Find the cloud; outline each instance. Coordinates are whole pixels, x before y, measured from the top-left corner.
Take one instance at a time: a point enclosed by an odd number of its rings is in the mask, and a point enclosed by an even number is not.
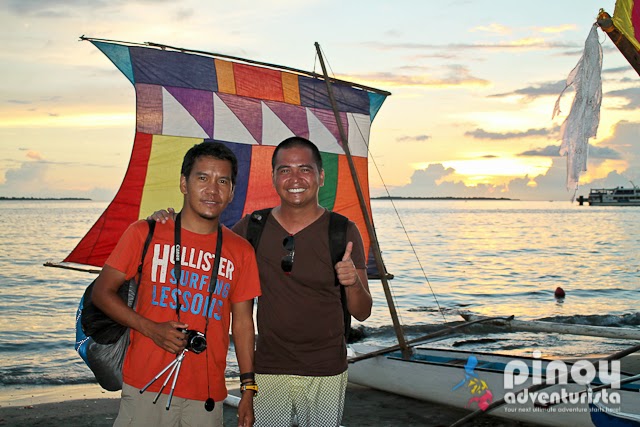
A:
[[[40,190],[47,185],[46,176],[49,166],[46,162],[23,162],[18,168],[12,169],[8,169],[5,173],[5,180],[4,184],[0,185],[0,195],[11,197],[26,196],[24,197],[32,196],[34,192]]]
[[[48,0],[6,0],[6,6],[9,11],[15,14],[22,15],[28,15],[44,17],[59,17],[64,18],[75,14],[72,12],[83,11],[82,13],[110,8],[116,10],[125,5],[138,3],[143,4],[168,3],[174,0],[93,0],[89,1],[83,0],[58,0],[54,1]]]
[[[406,136],[398,137],[395,141],[402,142],[406,142],[417,141],[421,142],[426,141],[432,137],[428,135],[416,135],[414,136]]]
[[[640,108],[640,88],[632,87],[634,88],[629,88],[607,92],[605,95],[607,97],[617,97],[625,99],[627,102],[626,104],[616,108],[628,110],[631,109],[636,109]]]
[[[544,136],[548,137],[557,134],[559,127],[549,129],[545,128],[533,129],[529,129],[525,131],[517,132],[506,132],[502,133],[496,132],[488,132],[481,128],[465,132],[465,136],[469,136],[476,139],[495,140],[518,139],[530,137],[535,137]]]
[[[589,159],[613,159],[617,160],[622,158],[621,154],[612,148],[596,146],[589,144]],[[560,145],[549,145],[543,148],[525,151],[517,155],[521,156],[554,157],[564,157],[559,154],[560,149]]]
[[[577,26],[574,24],[566,24],[562,25],[546,27],[543,27],[537,28],[537,31],[541,33],[553,34],[560,33],[577,30]]]
[[[478,26],[469,30],[472,32],[483,32],[499,34],[509,34],[512,32],[511,28],[503,25],[495,23],[490,24],[485,26]]]
[[[602,74],[618,74],[628,72],[631,68],[628,66],[623,66],[621,67],[612,68],[604,69],[602,70]]]
[[[80,179],[76,183],[76,188],[69,188],[69,184],[54,177],[60,168],[66,169],[70,167],[91,168],[105,168],[112,169],[114,166],[89,163],[83,163],[67,161],[47,161],[39,151],[19,146],[18,151],[25,152],[26,161],[16,161],[12,158],[4,170],[4,180],[0,179],[0,182],[5,181],[0,186],[0,196],[7,197],[52,197],[56,198],[67,197],[86,197],[96,200],[111,200],[115,194],[115,189],[101,188],[102,187],[88,188]]]
[[[453,87],[481,87],[491,85],[490,81],[473,76],[468,67],[461,65],[452,64],[438,68],[445,70],[439,77],[431,74],[425,74],[413,75],[405,73],[388,73],[390,72],[353,75],[343,75],[339,77],[346,80],[363,81],[373,85],[397,86],[406,87],[452,88]]]
[[[29,159],[36,160],[43,160],[43,159],[42,155],[38,152],[37,151],[29,150],[26,155]]]
[[[607,139],[599,142],[598,148],[606,147],[620,154],[623,159],[628,163],[628,168],[624,175],[630,175],[630,179],[638,179],[640,176],[640,123],[625,121],[620,121],[614,128],[612,136]]]
[[[44,198],[51,197],[55,198],[76,197],[89,198],[93,200],[102,200],[107,201],[112,200],[116,192],[114,188],[111,189],[107,188],[97,187],[86,189],[69,189],[68,186],[51,178],[53,167],[57,163],[42,161],[27,161],[22,163],[17,167],[5,170],[5,182],[0,185],[0,196],[7,197],[31,197]]]
[[[557,145],[549,145],[545,147],[540,149],[538,149],[525,151],[517,155],[520,156],[528,156],[549,157],[560,157],[559,151],[561,146]]]
[[[378,50],[429,50],[435,49],[468,51],[469,50],[486,50],[507,52],[519,50],[538,50],[561,49],[579,49],[582,51],[583,45],[577,43],[557,42],[550,42],[540,38],[525,38],[499,43],[462,43],[440,44],[418,43],[395,43],[373,42],[363,42],[362,45],[367,48]]]
[[[565,80],[560,80],[562,81],[547,82],[536,85],[530,86],[513,91],[504,93],[489,95],[489,97],[497,98],[513,96],[516,95],[523,96],[525,101],[531,101],[543,96],[553,95],[558,96],[566,86]]]
[[[608,147],[604,147],[596,146],[589,144],[589,153],[588,151],[589,158],[596,159],[622,159],[622,155],[614,149]]]
[[[403,186],[389,187],[389,191],[392,196],[417,197],[482,197],[507,198],[525,200],[570,200],[573,194],[566,187],[566,178],[567,174],[566,159],[558,155],[559,145],[549,145],[543,148],[522,152],[520,156],[529,156],[552,157],[552,164],[545,173],[534,177],[528,176],[514,178],[503,185],[482,184],[475,186],[467,186],[453,168],[446,168],[441,164],[429,164],[426,169],[414,170],[409,183]],[[609,188],[619,186],[628,186],[630,181],[640,182],[640,165],[640,123],[622,121],[617,124],[611,137],[601,142],[598,146],[590,145],[588,170],[592,169],[604,160],[624,160],[628,166],[626,170],[609,172],[605,177],[586,182],[581,180],[578,195],[588,193],[588,188]]]

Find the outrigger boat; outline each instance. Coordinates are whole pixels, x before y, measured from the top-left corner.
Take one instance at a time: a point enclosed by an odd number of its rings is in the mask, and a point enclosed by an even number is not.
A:
[[[469,418],[487,413],[503,418],[550,426],[587,426],[592,424],[590,404],[599,403],[604,415],[613,416],[617,413],[637,414],[640,407],[640,384],[631,382],[609,389],[611,371],[600,369],[599,359],[591,358],[587,360],[555,359],[433,348],[426,345],[479,322],[498,323],[513,331],[528,331],[569,333],[573,328],[582,335],[607,336],[640,341],[640,330],[602,327],[584,327],[577,325],[558,325],[553,323],[516,321],[511,318],[484,318],[465,315],[467,322],[416,340],[422,343],[412,347],[408,356],[399,347],[385,348],[363,344],[351,344],[353,352],[349,367],[349,382],[413,398],[476,411]],[[640,381],[640,358],[626,359],[622,366],[632,371],[619,373],[621,381]],[[574,372],[584,368],[585,364],[598,368],[597,376],[582,384],[571,379]],[[618,360],[640,349],[639,345],[611,356],[610,360]],[[607,361],[602,366],[609,366]]]

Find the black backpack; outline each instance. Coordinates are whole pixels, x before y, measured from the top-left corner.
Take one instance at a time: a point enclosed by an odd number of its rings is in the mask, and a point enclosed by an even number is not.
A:
[[[111,319],[92,303],[92,292],[95,280],[86,289],[80,301],[76,314],[76,336],[75,349],[92,371],[99,384],[105,389],[111,391],[116,391],[122,389],[122,368],[125,356],[129,343],[129,333],[128,328]],[[144,260],[153,236],[156,222],[148,219],[149,230],[144,245],[136,276],[126,282],[119,288],[118,293],[128,306],[134,308]]]
[[[347,229],[349,221],[347,217],[334,212],[330,212],[329,231],[328,235],[332,264],[333,265],[342,260],[345,252],[347,241]],[[252,245],[256,252],[267,219],[271,212],[272,208],[257,210],[252,213],[247,227],[246,238]],[[341,286],[336,275],[334,273],[335,284],[340,287],[341,299],[345,331],[344,332],[345,339],[348,343],[351,327],[351,316],[348,310],[346,296],[345,286]]]

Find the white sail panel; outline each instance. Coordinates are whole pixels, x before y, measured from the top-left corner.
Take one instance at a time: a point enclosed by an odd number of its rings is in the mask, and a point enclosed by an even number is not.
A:
[[[262,101],[262,121],[263,125],[262,130],[262,145],[277,146],[282,141],[287,138],[295,136],[294,134],[271,109]]]
[[[164,88],[162,88],[163,117],[162,126],[162,135],[179,136],[201,138],[210,138],[207,134],[195,119],[179,101]]]
[[[255,145],[258,145],[258,143],[246,127],[221,99],[213,92],[214,114],[214,123],[213,138],[217,140],[231,142]]]
[[[347,113],[348,125],[348,138],[350,151],[353,156],[366,157],[368,156],[368,150],[371,122],[370,117],[367,115],[356,113]]]
[[[307,115],[307,119],[309,130],[309,139],[315,143],[320,151],[339,154],[344,154],[343,150],[336,139],[330,131],[313,113],[309,108],[306,109]]]

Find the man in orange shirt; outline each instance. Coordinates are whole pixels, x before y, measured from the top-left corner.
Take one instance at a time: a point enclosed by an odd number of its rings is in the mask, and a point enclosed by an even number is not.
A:
[[[205,142],[194,146],[186,153],[181,170],[180,189],[184,196],[183,208],[176,219],[156,226],[149,253],[143,264],[135,311],[128,307],[117,294],[119,287],[127,280],[137,274],[139,261],[148,229],[146,221],[138,221],[129,227],[108,259],[96,282],[93,294],[94,303],[113,319],[131,329],[131,341],[123,366],[123,390],[119,414],[114,425],[138,425],[173,426],[177,425],[222,426],[222,402],[227,394],[224,377],[229,341],[230,317],[236,353],[244,390],[238,409],[238,426],[253,426],[253,394],[258,390],[252,378],[254,351],[253,299],[261,294],[254,250],[249,243],[219,223],[219,217],[232,199],[237,170],[237,160],[232,151],[220,143]],[[183,357],[175,374],[176,384],[169,389],[160,385],[170,373],[157,376],[162,370],[176,360],[176,355]],[[187,339],[197,332],[202,333],[207,347],[195,349]],[[161,396],[157,403],[153,400],[156,395]]]

